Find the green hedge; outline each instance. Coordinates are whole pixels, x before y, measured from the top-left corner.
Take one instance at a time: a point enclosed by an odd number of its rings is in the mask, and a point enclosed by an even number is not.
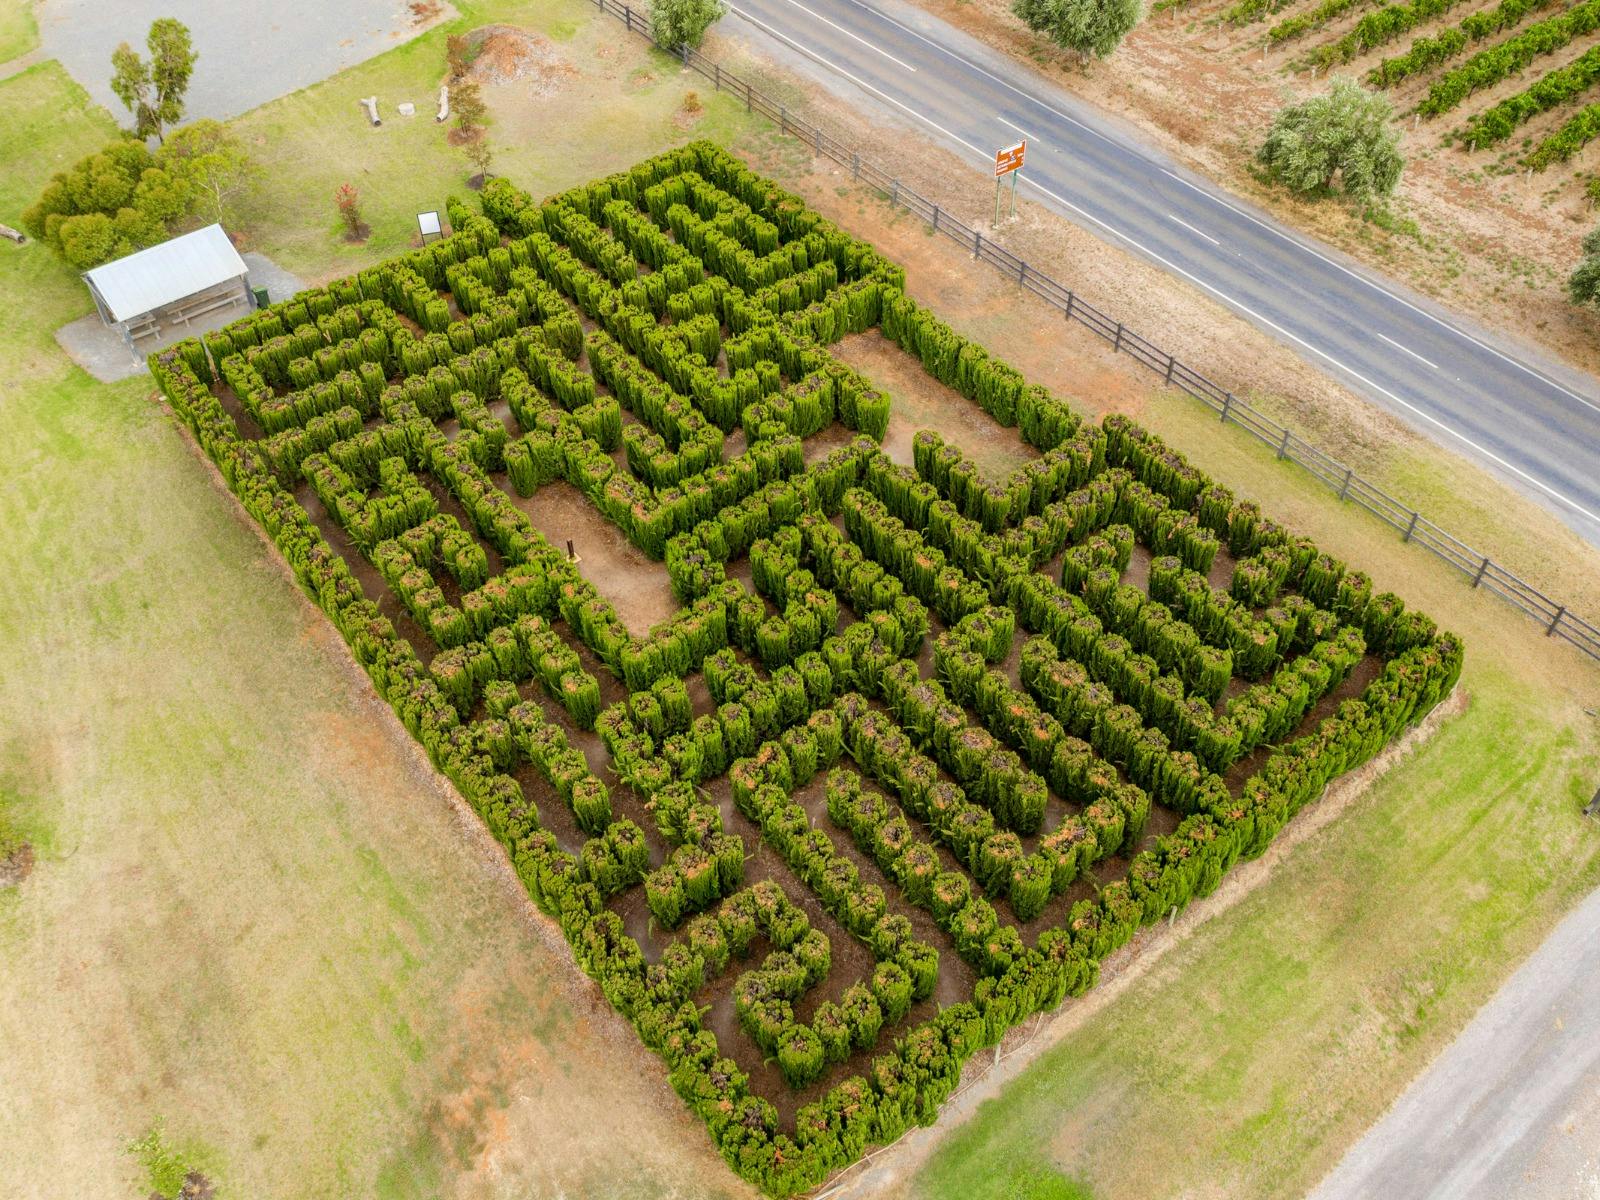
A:
[[[1100,962],[1144,925],[1209,892],[1236,859],[1260,853],[1293,814],[1445,696],[1461,670],[1461,643],[1365,576],[1266,518],[1125,417],[1094,425],[905,297],[903,273],[719,148],[697,142],[540,203],[501,180],[484,189],[481,215],[450,199],[451,236],[153,357],[151,367],[169,401],[405,725],[502,843],[535,902],[559,924],[578,962],[655,1053],[732,1168],[775,1196],[796,1193],[938,1112],[970,1055],[1094,983]],[[933,434],[916,436],[909,468],[882,453],[889,399],[826,347],[872,325],[1040,453],[999,480]],[[684,609],[640,637],[496,483],[501,472],[521,499],[563,479],[666,571]],[[794,1003],[830,971],[836,947],[771,880],[744,887],[747,846],[701,786],[725,774],[736,811],[873,959],[872,970],[798,1022]],[[734,1002],[743,1032],[795,1088],[825,1088],[787,1131],[704,1024],[696,994],[739,963]],[[940,953],[888,906],[891,890],[928,916],[978,976],[971,998],[932,1012]],[[398,607],[380,608],[291,491],[303,483],[381,577]],[[608,903],[639,887],[664,944],[652,963]],[[1382,667],[1311,729],[1305,716],[1374,654]],[[1112,855],[1127,859],[1125,876],[1066,908],[1065,893]],[[864,436],[819,456],[801,444],[836,421]],[[552,832],[522,788],[532,771],[556,799]],[[615,774],[594,774],[576,730],[594,729]],[[1145,836],[1152,801],[1183,815],[1173,833]],[[1151,551],[1149,594],[1128,580],[1136,541]],[[804,788],[814,788],[849,852],[808,811]],[[1253,752],[1261,767],[1231,789],[1220,776]],[[248,437],[210,387],[236,397]],[[408,639],[421,634],[439,648],[425,663]],[[931,678],[916,666],[933,636]]]

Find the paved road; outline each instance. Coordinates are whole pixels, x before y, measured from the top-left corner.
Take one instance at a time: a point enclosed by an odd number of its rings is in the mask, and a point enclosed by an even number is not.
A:
[[[1556,511],[1584,536],[1600,545],[1600,385],[1591,377],[1539,357],[1363,270],[1338,252],[1294,234],[1140,142],[1135,134],[1007,58],[900,0],[731,0],[722,29],[793,65],[850,101],[917,126],[988,173],[995,150],[1026,136],[1029,146],[1022,192],[1195,284],[1441,443],[1476,459]],[[1139,330],[1160,344],[1160,329]]]
[[[1596,892],[1568,917],[1377,1125],[1361,1139],[1309,1200],[1514,1200],[1595,1200],[1600,1197],[1600,892]]]

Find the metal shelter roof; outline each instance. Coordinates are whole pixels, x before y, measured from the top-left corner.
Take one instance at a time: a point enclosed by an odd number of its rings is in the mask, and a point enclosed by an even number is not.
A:
[[[84,278],[116,323],[125,321],[248,273],[247,267],[220,225],[214,224],[84,272]]]

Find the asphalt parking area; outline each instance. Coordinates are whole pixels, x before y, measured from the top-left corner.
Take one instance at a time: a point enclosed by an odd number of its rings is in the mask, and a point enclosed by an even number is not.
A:
[[[187,97],[186,117],[231,118],[284,94],[306,87],[403,43],[455,13],[447,4],[411,6],[406,0],[278,0],[266,5],[233,3],[226,0],[120,0],[113,6],[101,0],[39,0],[35,8],[41,41],[39,58],[57,58],[97,102],[122,119],[127,113],[110,89],[112,51],[125,40],[145,54],[144,39],[153,19],[174,16],[189,27],[198,58]]]

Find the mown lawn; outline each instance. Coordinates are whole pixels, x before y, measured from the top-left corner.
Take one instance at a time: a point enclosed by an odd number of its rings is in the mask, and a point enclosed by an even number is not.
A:
[[[927,1200],[996,1200],[1014,1194],[992,1164],[1038,1160],[1087,1183],[1098,1200],[1171,1197],[1275,1200],[1304,1194],[1430,1061],[1572,904],[1600,883],[1600,834],[1578,813],[1600,779],[1600,721],[1585,711],[1600,699],[1600,673],[1508,607],[1467,583],[1240,434],[1223,432],[1197,404],[1174,397],[1139,414],[1207,470],[1342,556],[1467,638],[1466,709],[1380,780],[1335,822],[1292,852],[1257,891],[1201,927],[949,1134],[902,1193]],[[1414,476],[1429,489],[1461,468],[1436,450],[1414,453]],[[1526,538],[1552,537],[1553,518],[1535,516]]]
[[[592,1001],[558,935],[533,913],[472,817],[460,820],[408,737],[356,673],[327,621],[299,596],[143,379],[105,387],[70,366],[52,331],[90,308],[81,284],[41,246],[0,243],[0,529],[6,603],[0,609],[0,808],[39,851],[31,877],[0,895],[0,1196],[144,1197],[152,1190],[126,1145],[162,1121],[166,1142],[235,1197],[745,1196],[626,1025]],[[112,137],[114,124],[52,62],[0,83],[0,212],[16,213],[54,170]]]
[[[653,51],[582,0],[486,0],[457,4],[461,18],[318,85],[247,113],[233,124],[270,182],[238,206],[238,214],[261,250],[310,279],[333,278],[390,256],[416,238],[418,212],[444,209],[447,194],[469,196],[466,181],[475,170],[432,118],[448,34],[506,21],[545,37],[553,66],[540,76],[481,87],[492,117],[486,137],[495,157],[493,170],[540,195],[577,185],[699,136],[725,143],[756,128],[740,106],[669,56]],[[372,234],[363,245],[346,243],[332,197],[345,181],[357,187]],[[371,128],[351,97],[379,95],[385,118],[381,128]],[[420,114],[411,120],[394,115],[396,103],[410,99]]]
[[[0,0],[0,63],[5,63],[29,52],[38,45],[38,30],[31,0]]]

